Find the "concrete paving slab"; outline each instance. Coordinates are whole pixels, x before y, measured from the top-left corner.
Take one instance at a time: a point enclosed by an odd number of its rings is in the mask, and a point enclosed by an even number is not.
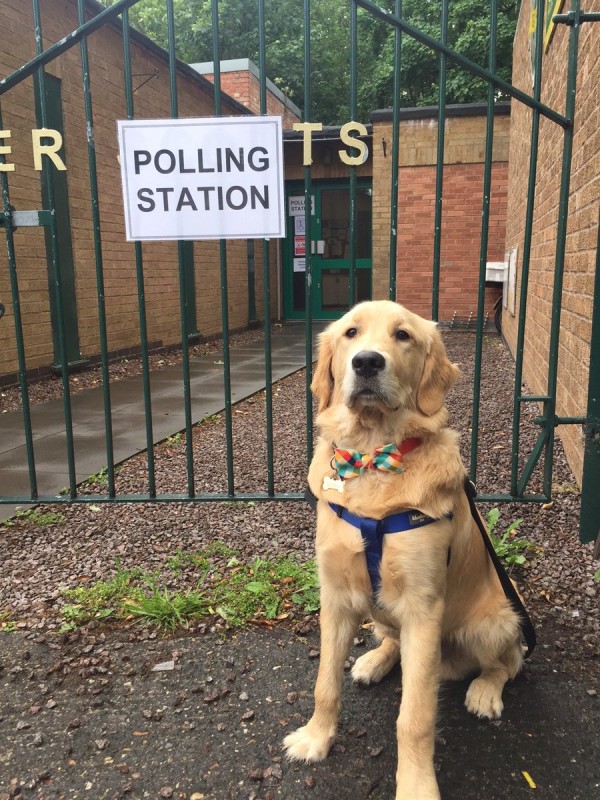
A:
[[[38,489],[40,494],[56,494],[69,483],[63,400],[58,399],[32,407],[31,411]],[[81,482],[107,465],[103,392],[100,386],[73,395],[71,401],[75,463],[77,480]],[[139,375],[110,385],[115,464],[147,448],[146,437],[143,377]],[[182,365],[174,365],[151,373],[150,380],[154,444],[185,428]],[[0,495],[29,497],[30,493],[22,412],[13,412],[0,416]],[[216,353],[190,360],[190,380],[193,424],[224,409],[223,354]],[[237,402],[265,388],[265,359],[264,344],[254,342],[233,347],[230,352],[232,401]],[[272,336],[272,380],[277,381],[305,366],[305,329],[303,323],[288,325],[285,331]],[[0,505],[0,521],[14,513],[14,506]],[[314,337],[326,323],[315,323]]]

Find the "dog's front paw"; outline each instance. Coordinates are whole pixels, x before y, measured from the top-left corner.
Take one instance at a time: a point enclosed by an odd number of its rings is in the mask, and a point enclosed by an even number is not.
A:
[[[292,760],[310,762],[314,762],[322,760],[327,756],[336,732],[326,733],[314,730],[314,726],[309,723],[286,736],[283,743],[288,758]]]
[[[502,693],[502,687],[499,688],[495,682],[483,676],[480,676],[472,681],[466,694],[465,705],[468,711],[481,718],[497,719],[500,718],[503,710]]]

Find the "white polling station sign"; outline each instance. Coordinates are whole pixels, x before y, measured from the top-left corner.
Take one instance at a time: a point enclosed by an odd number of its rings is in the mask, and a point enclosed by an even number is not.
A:
[[[165,120],[121,120],[117,121],[125,213],[126,237],[128,241],[162,240],[212,240],[216,239],[281,238],[285,236],[285,215],[281,118],[273,116],[253,117],[193,118]]]

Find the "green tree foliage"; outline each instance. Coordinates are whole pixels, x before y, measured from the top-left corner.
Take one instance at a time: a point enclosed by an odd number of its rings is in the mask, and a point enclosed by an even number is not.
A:
[[[350,22],[348,0],[313,0],[311,7],[311,119],[334,125],[347,121],[349,105]],[[302,109],[304,102],[303,3],[299,0],[265,0],[267,75]],[[392,99],[395,32],[392,26],[359,8],[358,19],[358,117],[365,122],[371,109],[390,107]],[[258,63],[259,53],[257,0],[219,0],[220,59],[249,58]],[[476,0],[450,0],[448,44],[481,66],[487,66],[489,41],[489,4]],[[439,56],[403,34],[400,102],[403,107],[437,104]],[[174,0],[177,57],[189,63],[213,60],[211,0]],[[512,45],[519,3],[515,0],[498,0],[497,73],[510,82]],[[165,48],[167,40],[166,0],[141,0],[130,11],[130,19],[133,25]],[[448,64],[447,103],[477,102],[486,98],[486,84],[465,71]],[[406,20],[433,38],[440,37],[441,0],[403,0],[403,13]],[[379,0],[379,5],[393,12],[395,0]],[[106,5],[112,5],[116,0],[104,0]]]

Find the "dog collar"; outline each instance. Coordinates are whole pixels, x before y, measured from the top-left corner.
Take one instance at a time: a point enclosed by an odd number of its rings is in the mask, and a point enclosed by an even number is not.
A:
[[[423,442],[420,438],[407,438],[398,445],[392,443],[378,447],[371,453],[366,454],[355,451],[338,448],[334,445],[334,453],[331,463],[332,468],[336,471],[341,480],[347,480],[362,475],[366,470],[371,469],[393,472],[400,472],[404,471],[403,456],[417,447]]]

